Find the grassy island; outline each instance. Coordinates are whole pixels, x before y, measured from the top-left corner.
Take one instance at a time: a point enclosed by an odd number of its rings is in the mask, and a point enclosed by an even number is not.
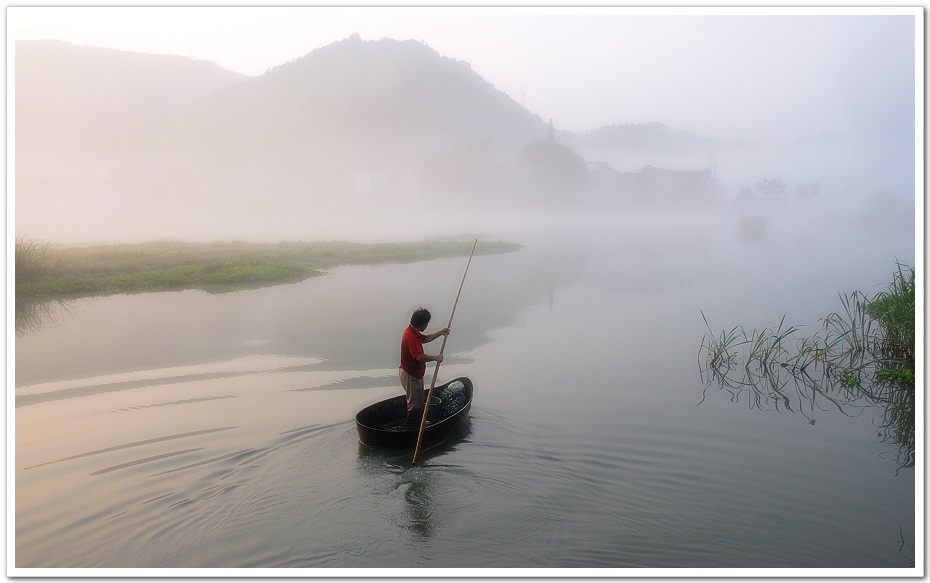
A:
[[[190,243],[176,241],[72,247],[60,247],[21,238],[16,241],[15,257],[16,298],[46,299],[193,289],[216,293],[302,281],[338,266],[413,262],[468,255],[474,240],[433,240],[409,243],[295,242],[265,243],[230,242]],[[519,245],[500,242],[479,242],[475,255],[506,253],[519,249]]]

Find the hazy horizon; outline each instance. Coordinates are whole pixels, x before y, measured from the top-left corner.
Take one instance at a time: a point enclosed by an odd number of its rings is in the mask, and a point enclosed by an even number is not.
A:
[[[255,77],[357,33],[365,41],[387,38],[418,40],[445,57],[468,63],[473,72],[556,129],[582,133],[605,126],[656,122],[726,144],[716,151],[683,159],[655,160],[627,154],[619,161],[602,152],[578,152],[588,161],[608,161],[618,171],[629,172],[650,163],[674,170],[712,169],[721,199],[735,201],[739,189],[773,177],[787,181],[789,197],[797,184],[815,182],[821,185],[819,208],[859,214],[885,210],[874,201],[892,195],[898,206],[916,196],[922,160],[922,61],[923,31],[920,9],[743,8],[735,9],[318,8],[172,7],[8,7],[8,71],[14,71],[15,40],[55,39],[75,44],[148,54],[173,54],[214,63],[228,70]],[[77,242],[148,238],[209,238],[208,231],[224,238],[312,238],[314,233],[331,238],[341,233],[364,239],[391,232],[392,222],[381,209],[360,204],[328,213],[307,191],[286,193],[302,202],[289,212],[231,213],[224,202],[195,217],[178,210],[170,220],[120,215],[122,202],[145,192],[101,191],[72,195],[73,183],[63,180],[59,195],[82,215],[46,203],[48,192],[37,190],[31,200],[20,194],[16,229],[46,240]],[[465,203],[453,210],[442,205],[423,215],[430,224],[468,222],[467,230],[501,230],[520,213],[514,207],[492,214],[462,213]],[[256,185],[236,185],[226,194],[259,199],[264,173],[256,172]],[[39,154],[31,171],[41,174],[44,162]],[[64,168],[74,161],[57,159],[46,162]],[[8,98],[16,81],[8,77]]]
[[[420,40],[446,57],[468,62],[473,70],[526,108],[561,129],[582,133],[608,124],[657,122],[724,141],[756,140],[786,144],[825,132],[868,133],[873,139],[914,125],[915,10],[770,9],[666,10],[622,9],[365,8],[121,7],[9,7],[8,33],[13,40],[50,39],[133,52],[179,55],[209,61],[231,71],[255,76],[357,33],[366,41],[387,38]]]

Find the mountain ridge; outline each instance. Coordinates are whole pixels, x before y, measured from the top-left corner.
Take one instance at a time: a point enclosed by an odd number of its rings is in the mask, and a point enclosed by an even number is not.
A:
[[[368,209],[443,205],[447,207],[559,201],[544,185],[556,181],[564,191],[588,188],[573,148],[595,138],[558,131],[474,72],[467,62],[443,56],[420,41],[387,39],[364,41],[356,34],[251,77],[230,72],[214,64],[171,55],[152,55],[73,45],[59,41],[16,41],[16,174],[17,230],[54,232],[50,208],[94,229],[117,221],[158,220],[175,230],[206,220],[239,225],[235,212],[273,223],[279,216],[331,212],[364,203]],[[571,181],[551,174],[556,167],[571,168]],[[546,144],[557,136],[560,148]]]

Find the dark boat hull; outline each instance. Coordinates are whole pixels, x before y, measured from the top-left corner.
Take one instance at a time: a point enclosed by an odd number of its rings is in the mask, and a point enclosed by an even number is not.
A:
[[[404,394],[378,402],[363,409],[356,415],[356,423],[361,443],[371,446],[397,448],[415,448],[420,428],[408,428],[406,422],[406,399]],[[473,385],[467,377],[460,377],[433,389],[433,401],[440,401],[429,406],[427,423],[424,429],[423,444],[432,444],[442,440],[466,419],[471,405],[473,390]],[[464,385],[464,401],[450,410],[440,403],[451,385],[457,382]]]

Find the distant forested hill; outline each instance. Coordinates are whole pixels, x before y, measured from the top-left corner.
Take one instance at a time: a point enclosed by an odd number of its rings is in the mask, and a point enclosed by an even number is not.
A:
[[[235,174],[220,172],[214,176],[228,192],[247,183],[249,192],[275,190],[285,199],[310,198],[322,204],[356,196],[387,204],[399,197],[411,200],[456,198],[465,194],[467,176],[485,175],[501,165],[512,167],[525,143],[545,136],[547,125],[474,73],[466,63],[442,56],[420,42],[387,39],[364,42],[355,35],[273,69],[262,75],[193,104],[185,114],[184,137],[166,148],[166,152],[207,159],[207,167],[234,170]]]
[[[574,145],[596,142],[621,147],[672,147],[699,138],[672,132],[663,126],[637,128],[612,126],[582,137],[559,132],[472,71],[467,63],[441,55],[421,42],[392,40],[364,41],[355,34],[252,78],[230,72],[216,65],[179,56],[146,55],[51,41],[18,41],[15,46],[15,191],[17,231],[48,238],[70,229],[90,239],[119,225],[159,225],[169,237],[212,225],[236,226],[255,221],[281,225],[347,208],[359,213],[407,206],[449,209],[499,204],[559,203],[563,192],[572,205],[582,199],[589,182]]]

